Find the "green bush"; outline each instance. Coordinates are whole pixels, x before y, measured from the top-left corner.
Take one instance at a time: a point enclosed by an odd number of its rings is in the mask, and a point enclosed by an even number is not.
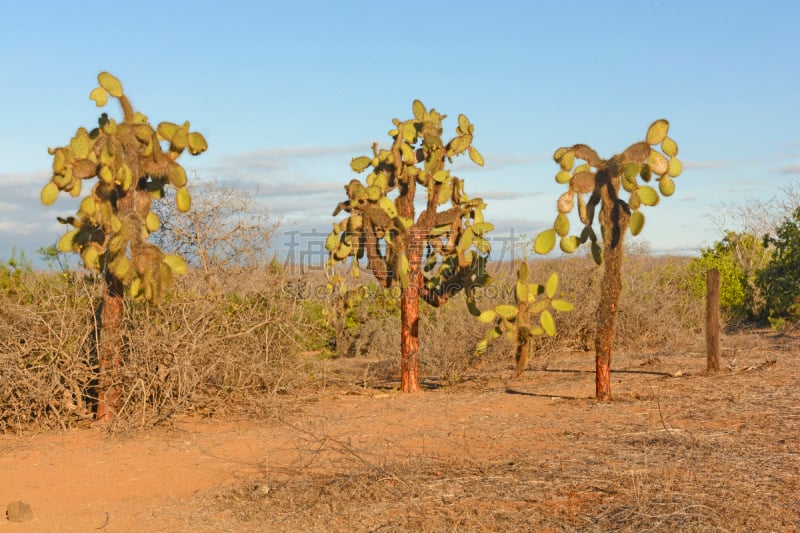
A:
[[[706,277],[708,270],[716,268],[720,273],[720,306],[734,318],[748,318],[753,316],[754,312],[753,288],[748,279],[747,273],[738,260],[737,253],[737,248],[747,236],[753,241],[752,235],[741,235],[731,232],[723,240],[716,242],[713,246],[702,251],[701,257],[692,259],[689,268],[689,274],[686,287],[694,297],[701,299],[705,297],[707,289],[706,284]]]
[[[766,268],[758,272],[756,279],[756,283],[761,292],[764,299],[763,315],[769,320],[773,327],[780,327],[786,320],[793,321],[800,317],[800,206],[793,213],[791,217],[785,220],[777,229],[774,236],[770,235],[766,236],[763,244],[774,248],[772,257]]]

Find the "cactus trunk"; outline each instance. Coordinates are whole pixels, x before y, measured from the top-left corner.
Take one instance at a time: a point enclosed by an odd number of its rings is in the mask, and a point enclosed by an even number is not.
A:
[[[115,418],[121,407],[121,392],[118,385],[118,375],[122,365],[123,327],[125,285],[110,270],[105,271],[105,286],[100,313],[100,333],[98,345],[97,409],[95,420],[109,422]],[[125,195],[118,200],[118,213],[134,210],[134,188],[130,188]],[[134,164],[137,179],[138,180],[138,164]]]
[[[408,280],[408,285],[402,289],[401,296],[401,392],[420,392],[419,377],[419,312],[420,292],[424,286],[424,281],[421,269],[422,249],[424,242],[421,237],[426,234],[415,227],[409,233],[409,241],[406,251],[409,263]]]
[[[121,395],[117,385],[117,379],[116,375],[122,364],[121,343],[122,325],[124,306],[124,288],[121,282],[107,272],[106,277],[106,286],[104,291],[100,316],[100,334],[98,346],[98,363],[97,404],[96,421],[111,421],[119,411]]]
[[[516,378],[522,375],[527,367],[530,351],[531,338],[529,334],[529,313],[527,301],[520,300],[518,303],[518,316],[517,314],[518,333],[516,353],[516,367],[512,377]]]
[[[596,400],[611,401],[611,359],[615,328],[616,313],[622,286],[621,268],[624,251],[623,238],[628,228],[630,217],[625,205],[617,199],[616,192],[606,171],[598,174],[598,179],[605,179],[601,191],[602,208],[600,216],[603,229],[603,261],[605,266],[597,314],[598,326],[595,339],[596,363]]]
[[[401,296],[401,392],[419,392],[419,341],[418,334],[419,312],[419,297],[417,288],[411,285],[403,289]]]

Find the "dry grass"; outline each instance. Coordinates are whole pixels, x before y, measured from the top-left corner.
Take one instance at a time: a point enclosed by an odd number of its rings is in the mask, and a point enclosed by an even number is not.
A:
[[[124,364],[116,376],[122,389],[122,408],[111,429],[129,429],[156,424],[176,414],[196,413],[208,416],[233,410],[258,415],[268,414],[276,396],[292,393],[316,381],[314,365],[300,355],[310,346],[322,342],[318,324],[306,318],[306,305],[291,288],[292,280],[281,271],[240,272],[247,285],[223,294],[209,291],[200,279],[186,278],[160,307],[131,306],[127,309]],[[0,432],[70,427],[90,422],[95,401],[97,317],[102,286],[92,277],[20,271],[0,294],[0,375]]]
[[[666,357],[655,368],[667,375],[681,367],[685,373],[681,378],[656,378],[636,370],[629,370],[630,392],[609,404],[596,404],[593,400],[565,397],[552,408],[562,410],[557,420],[543,419],[540,427],[526,427],[523,423],[507,426],[503,419],[482,429],[496,435],[498,457],[482,454],[468,446],[454,456],[444,458],[436,451],[409,458],[391,450],[399,444],[387,439],[387,453],[377,453],[373,446],[352,444],[347,438],[303,429],[297,442],[299,459],[284,468],[270,468],[264,475],[205,499],[197,516],[204,527],[256,531],[700,531],[797,531],[800,526],[800,418],[796,385],[800,376],[798,337],[783,339],[763,332],[726,339],[727,361],[735,367],[716,376],[705,376],[698,354]],[[570,375],[536,372],[517,389],[548,389],[545,394],[515,391],[535,397],[569,390]],[[497,388],[464,384],[439,395],[436,401],[455,408],[463,394],[489,400],[505,393]],[[573,368],[584,366],[580,357],[562,356],[561,364]],[[742,342],[751,348],[734,359],[730,356]],[[481,431],[465,426],[463,432]]]

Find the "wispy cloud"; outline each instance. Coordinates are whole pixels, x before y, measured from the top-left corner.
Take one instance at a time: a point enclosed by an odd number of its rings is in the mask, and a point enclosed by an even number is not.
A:
[[[789,165],[791,166],[782,167],[782,168],[778,170],[778,173],[785,175],[800,175],[800,165]]]
[[[329,182],[319,183],[301,183],[279,182],[256,183],[251,182],[239,184],[246,188],[258,189],[258,195],[266,198],[283,197],[293,197],[300,201],[311,195],[338,196],[344,196],[344,183],[338,183]]]
[[[310,146],[267,148],[236,154],[225,155],[221,160],[225,165],[240,166],[255,168],[283,168],[288,160],[295,159],[314,159],[332,155],[355,154],[368,151],[371,144],[368,142],[350,145],[336,146]]]
[[[545,192],[529,192],[507,191],[487,191],[475,193],[475,196],[487,200],[514,200],[522,198],[537,197],[546,196]]]
[[[732,161],[717,160],[715,161],[684,161],[683,164],[684,170],[697,170],[720,169],[732,166]]]
[[[685,170],[709,170],[735,168],[749,167],[762,164],[765,162],[759,159],[731,159],[729,160],[688,161],[683,161],[683,166]]]
[[[18,187],[34,188],[44,186],[47,182],[51,175],[51,173],[46,170],[30,172],[20,172],[0,173],[0,183],[5,187],[11,186]]]

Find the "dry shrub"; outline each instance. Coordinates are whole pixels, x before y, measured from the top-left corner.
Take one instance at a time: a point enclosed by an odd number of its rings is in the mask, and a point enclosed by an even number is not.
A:
[[[317,360],[306,353],[329,354],[338,337],[320,311],[330,305],[320,273],[293,276],[274,262],[265,268],[231,267],[215,276],[219,282],[210,287],[201,272],[183,279],[159,307],[136,305],[128,306],[125,360],[117,378],[122,390],[122,410],[116,424],[130,427],[148,425],[176,414],[191,412],[206,414],[244,409],[252,413],[266,413],[277,395],[298,392],[318,380]],[[26,427],[68,427],[91,419],[95,392],[97,313],[102,286],[94,277],[75,274],[36,273],[29,269],[4,269],[0,331],[0,431],[18,431]],[[689,259],[631,255],[624,266],[624,284],[617,329],[617,351],[656,355],[665,345],[698,342],[703,305],[679,289]],[[469,314],[462,294],[439,310],[422,305],[420,322],[421,372],[428,386],[457,383],[479,362],[503,373],[513,365],[513,345],[503,338],[492,345],[482,361],[476,361],[473,350],[488,328]],[[555,357],[563,351],[593,349],[594,317],[602,272],[586,257],[531,262],[531,280],[544,282],[552,271],[560,274],[562,296],[575,304],[573,313],[557,313],[557,337],[537,338],[532,360]],[[351,311],[353,320],[349,322],[350,354],[368,358],[371,363],[366,381],[393,382],[398,378],[400,325],[397,302],[389,298],[364,297]],[[482,291],[478,306],[485,308],[514,299],[514,266],[501,264],[494,273],[494,283]]]
[[[292,280],[279,268],[247,272],[239,271],[240,280],[248,280],[245,287],[225,292],[209,291],[201,275],[184,279],[160,306],[129,305],[126,311],[124,360],[116,378],[122,390],[122,406],[114,427],[134,427],[151,424],[176,414],[195,412],[209,415],[218,411],[245,410],[252,414],[265,414],[276,396],[306,388],[315,378],[314,362],[302,354],[324,340],[317,323],[307,318],[306,306],[293,287]],[[103,286],[92,277],[20,270],[7,279],[0,296],[0,375],[0,432],[35,428],[68,427],[91,419],[95,399],[97,311]]]
[[[122,416],[146,422],[151,419],[189,411],[210,415],[219,411],[244,410],[251,414],[265,414],[276,395],[296,392],[313,381],[314,371],[303,352],[314,345],[315,323],[306,320],[303,302],[297,295],[288,279],[280,271],[266,272],[262,270],[241,274],[249,282],[246,288],[221,293],[204,291],[204,281],[189,278],[158,308],[132,306],[129,313],[128,356],[123,370],[125,390]]]
[[[0,290],[0,408],[0,433],[11,430],[18,431],[34,423],[39,427],[67,427],[78,421],[91,418],[88,407],[94,364],[90,356],[96,343],[94,321],[99,292],[92,279],[71,275],[37,274],[28,269],[8,269],[0,267],[2,286]]]
[[[701,339],[704,304],[683,290],[682,280],[687,276],[690,258],[665,256],[661,257],[633,253],[627,257],[623,265],[623,290],[618,312],[615,349],[620,352],[643,354],[658,354],[668,345],[673,349],[682,343],[684,348],[695,346]],[[505,338],[495,340],[482,361],[475,360],[474,349],[488,328],[469,314],[462,294],[440,309],[421,305],[420,328],[420,365],[423,378],[436,383],[452,383],[461,380],[471,367],[479,363],[495,370],[508,369],[514,362],[514,345]],[[575,304],[572,312],[556,314],[557,335],[553,338],[536,337],[532,353],[532,360],[574,350],[593,351],[597,308],[603,271],[589,257],[567,257],[529,262],[531,282],[544,283],[553,271],[559,274],[561,297]],[[373,359],[398,361],[399,355],[399,317],[387,313],[362,326],[369,334],[369,340],[358,353]],[[483,309],[515,301],[516,265],[502,264],[492,267],[493,283],[480,292],[478,306]],[[380,380],[393,380],[397,378],[397,364],[385,364],[380,367],[385,371],[375,376]],[[356,311],[359,315],[376,317],[378,313],[367,308],[376,306],[375,299],[368,299]]]

